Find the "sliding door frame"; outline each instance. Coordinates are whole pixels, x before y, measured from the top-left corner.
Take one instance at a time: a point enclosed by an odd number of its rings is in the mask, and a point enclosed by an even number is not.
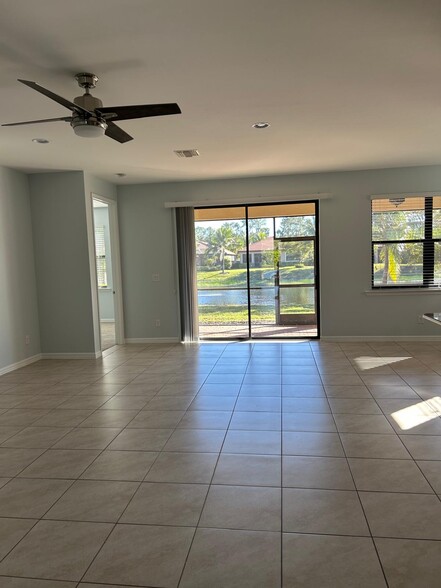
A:
[[[227,340],[242,341],[263,340],[268,341],[281,339],[288,341],[303,339],[315,340],[320,339],[321,327],[320,280],[320,261],[319,218],[319,200],[315,199],[275,202],[237,204],[210,206],[195,206],[194,210],[245,208],[246,253],[247,292],[248,312],[248,336],[241,337],[239,336],[226,338],[212,337],[205,337],[200,340],[207,341],[218,341]],[[315,232],[314,279],[315,299],[317,323],[317,335],[305,337],[303,336],[286,336],[278,338],[277,336],[264,336],[256,337],[252,335],[251,293],[250,278],[249,229],[249,216],[248,212],[249,208],[255,208],[267,206],[290,205],[296,204],[314,204],[315,224]],[[275,233],[273,239],[276,240]]]

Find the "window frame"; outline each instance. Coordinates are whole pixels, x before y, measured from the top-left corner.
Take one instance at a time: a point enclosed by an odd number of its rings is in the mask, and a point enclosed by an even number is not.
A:
[[[374,240],[373,235],[373,206],[375,201],[380,200],[397,198],[396,194],[388,197],[374,198],[371,199],[371,217],[370,221],[371,227],[371,288],[376,291],[381,290],[413,289],[426,290],[437,290],[441,289],[441,280],[438,284],[434,282],[435,268],[435,243],[441,243],[441,238],[433,238],[433,199],[441,194],[414,194],[400,195],[400,197],[407,198],[414,198],[418,197],[424,199],[424,237],[420,239],[400,240]],[[422,269],[423,275],[423,283],[374,285],[374,273],[375,245],[387,245],[389,244],[422,244],[423,248],[423,265]]]

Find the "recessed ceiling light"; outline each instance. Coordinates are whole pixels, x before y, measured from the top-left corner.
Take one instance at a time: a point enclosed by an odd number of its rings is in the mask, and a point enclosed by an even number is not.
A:
[[[122,178],[122,177],[126,177],[127,174],[120,172],[118,173],[115,174],[115,175]]]
[[[269,127],[271,125],[267,122],[263,122],[257,122],[252,125],[253,128],[258,129],[264,129]]]
[[[50,141],[44,138],[34,138],[33,137],[32,142],[40,144],[46,144]]]

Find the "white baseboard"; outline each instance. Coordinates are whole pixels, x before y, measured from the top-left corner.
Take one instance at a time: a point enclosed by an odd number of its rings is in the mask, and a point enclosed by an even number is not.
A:
[[[92,352],[88,353],[45,353],[41,354],[41,359],[76,359],[74,360],[81,359],[79,360],[88,359],[96,359],[102,356],[101,352]]]
[[[9,365],[4,367],[5,368],[0,368],[0,375],[3,375],[31,364],[36,362],[43,358],[41,354],[37,354],[35,355],[15,363]]]
[[[319,341],[345,342],[349,342],[390,341],[418,341],[423,342],[425,341],[430,342],[430,341],[434,342],[441,341],[441,336],[399,336],[396,335],[392,336],[322,336]]]
[[[141,344],[162,343],[179,343],[180,339],[177,337],[171,337],[169,338],[126,338],[125,341],[126,344]]]

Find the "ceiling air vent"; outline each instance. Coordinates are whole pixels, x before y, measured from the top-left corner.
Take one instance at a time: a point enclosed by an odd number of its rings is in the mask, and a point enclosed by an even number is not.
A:
[[[196,149],[189,149],[185,150],[176,150],[174,151],[177,156],[182,158],[186,158],[197,157],[200,155],[199,151]]]

